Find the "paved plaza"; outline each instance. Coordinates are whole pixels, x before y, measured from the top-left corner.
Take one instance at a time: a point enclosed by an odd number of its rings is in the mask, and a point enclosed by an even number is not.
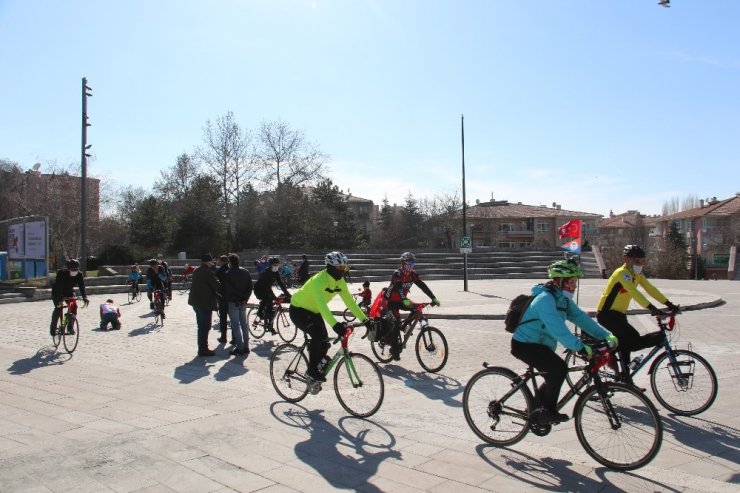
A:
[[[218,331],[210,331],[217,357],[197,358],[195,318],[186,296],[175,293],[164,327],[154,327],[147,301],[127,305],[125,292],[111,295],[122,306],[122,331],[98,331],[98,306],[108,295],[91,295],[91,307],[80,311],[80,346],[72,356],[52,348],[48,330],[51,301],[0,304],[0,492],[271,492],[344,490],[368,492],[599,491],[740,492],[740,363],[740,283],[727,281],[654,281],[674,303],[705,308],[681,314],[674,342],[680,348],[690,347],[711,362],[719,378],[719,397],[710,409],[697,417],[676,417],[656,403],[664,424],[663,446],[652,464],[626,474],[605,469],[588,456],[578,441],[572,421],[559,425],[545,438],[531,434],[513,447],[499,448],[483,445],[465,423],[461,404],[464,385],[485,361],[520,371],[524,366],[509,354],[509,335],[504,331],[502,317],[512,297],[529,290],[534,280],[470,281],[468,292],[463,292],[463,281],[436,281],[428,283],[443,305],[430,311],[433,325],[445,331],[450,347],[449,361],[440,374],[425,374],[410,350],[396,363],[381,366],[385,384],[385,399],[378,413],[366,421],[346,415],[329,384],[321,393],[294,405],[281,401],[269,379],[269,356],[280,340],[272,336],[250,341],[250,357],[228,357],[228,347],[217,344]],[[579,304],[593,311],[605,280],[582,280]],[[643,332],[654,330],[654,320],[646,315],[635,315],[632,322]],[[355,337],[351,347],[372,357],[368,341]],[[426,301],[419,288],[412,290],[412,299]],[[635,383],[650,388],[644,371]]]

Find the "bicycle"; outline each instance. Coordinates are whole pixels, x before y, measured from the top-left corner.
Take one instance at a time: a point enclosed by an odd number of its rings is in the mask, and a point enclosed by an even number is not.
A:
[[[582,376],[557,404],[558,411],[580,393],[573,410],[576,431],[579,442],[592,458],[608,468],[619,470],[632,470],[648,464],[657,454],[662,443],[662,423],[655,407],[645,395],[630,385],[602,380],[599,371],[614,358],[610,348],[594,346],[594,356],[584,368],[569,368],[570,372],[583,371]],[[474,375],[467,384],[463,396],[463,408],[466,421],[474,433],[487,443],[500,446],[512,445],[522,440],[530,429],[536,436],[546,436],[554,424],[537,419],[542,411],[538,403],[540,400],[536,377],[544,375],[530,366],[522,376],[507,368],[489,366],[484,362],[485,368]],[[532,391],[527,384],[531,380]]]
[[[136,283],[132,281],[128,281],[127,284],[129,284],[128,295],[128,303],[131,304],[135,301],[138,302],[141,300],[141,291],[140,287]]]
[[[290,343],[295,339],[297,332],[296,326],[292,324],[288,314],[288,309],[282,305],[290,300],[282,294],[273,300],[274,313],[272,318],[273,326],[282,340],[286,343]],[[261,317],[258,306],[249,309],[247,313],[248,329],[251,335],[256,339],[262,338],[265,334],[267,327],[266,321]]]
[[[413,305],[410,313],[402,323],[399,332],[400,341],[397,341],[404,350],[417,325],[421,327],[415,342],[415,352],[419,363],[426,372],[436,373],[444,367],[448,358],[448,344],[444,335],[439,329],[429,325],[428,320],[423,311],[431,303],[421,303]],[[371,349],[376,358],[383,363],[389,363],[392,359],[391,351],[392,345],[390,332],[375,341],[371,341]],[[397,319],[393,323],[400,323]]]
[[[349,340],[357,326],[348,326],[343,337],[335,339],[333,343],[341,342],[341,346],[330,360],[323,366],[322,373],[325,377],[334,369],[333,382],[335,393],[342,407],[353,416],[364,418],[375,414],[380,408],[384,398],[384,382],[378,366],[365,355],[348,351]],[[309,392],[315,395],[321,388],[321,383],[311,380],[306,374],[308,363],[306,352],[310,337],[304,333],[304,342],[300,347],[287,343],[277,347],[270,360],[270,375],[273,386],[278,394],[288,402],[295,403],[304,399]]]
[[[154,304],[155,326],[159,325],[164,326],[164,321],[165,317],[164,310],[165,305],[166,295],[163,291],[159,290],[154,290],[153,294]]]
[[[343,315],[344,320],[348,323],[355,322],[356,318],[349,308],[345,308]],[[369,316],[369,312],[370,306],[359,305],[361,309],[368,318]],[[361,293],[353,293],[352,295],[356,300],[361,297]]]
[[[70,297],[63,300],[64,305],[61,307],[62,313],[52,336],[52,341],[55,348],[58,348],[61,342],[66,350],[71,355],[75,350],[79,341],[79,324],[75,313],[77,308],[77,297]],[[66,313],[63,312],[66,306]]]
[[[183,294],[189,291],[191,286],[191,275],[182,274],[177,277],[178,290],[179,294]]]
[[[651,349],[647,355],[639,360],[634,367],[630,363],[631,379],[651,360],[662,350],[664,351],[653,362],[648,371],[650,378],[650,385],[653,393],[661,405],[676,415],[691,416],[704,412],[714,403],[718,393],[718,384],[716,375],[711,365],[701,356],[691,350],[691,346],[686,350],[672,348],[670,342],[676,323],[675,317],[681,311],[666,313],[660,312],[656,317],[657,323],[663,336],[661,343]],[[611,369],[607,367],[603,369],[602,378],[618,381],[623,381],[622,375],[614,372],[616,365]],[[566,351],[565,361],[570,366],[577,364],[573,351]],[[567,377],[568,384],[572,387],[574,383]]]

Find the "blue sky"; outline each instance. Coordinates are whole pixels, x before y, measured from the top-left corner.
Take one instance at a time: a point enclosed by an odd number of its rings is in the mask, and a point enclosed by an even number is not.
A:
[[[659,7],[656,0],[603,1],[279,0],[158,0],[108,1],[0,0],[0,156],[29,168],[36,162],[79,163],[81,77],[87,77],[94,93],[89,104],[89,138],[94,156],[89,173],[125,185],[151,186],[163,168],[172,167],[178,155],[200,145],[204,123],[232,110],[242,127],[256,129],[263,120],[284,120],[330,155],[330,176],[339,187],[361,197],[401,203],[410,192],[416,199],[461,191],[460,115],[464,113],[467,196],[469,202],[494,198],[533,204],[560,203],[563,208],[605,214],[633,209],[657,214],[666,200],[688,196],[728,198],[740,190],[740,2],[733,0],[673,0],[670,10]]]

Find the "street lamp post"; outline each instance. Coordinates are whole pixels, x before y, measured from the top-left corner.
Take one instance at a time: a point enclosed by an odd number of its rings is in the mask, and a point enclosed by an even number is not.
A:
[[[463,236],[467,235],[466,214],[466,195],[465,172],[465,156],[464,152],[465,148],[464,135],[464,115],[461,115],[461,134],[462,156],[462,192],[463,222],[462,226]],[[468,292],[468,270],[467,253],[463,253],[464,283],[464,291]]]
[[[86,270],[87,250],[86,251],[87,238],[87,185],[86,181],[87,175],[87,158],[91,156],[87,152],[91,146],[87,144],[87,127],[92,125],[88,123],[87,108],[87,98],[92,96],[91,89],[87,84],[87,80],[84,76],[82,79],[82,123],[81,162],[81,209],[80,242],[80,257],[81,270],[84,274]]]

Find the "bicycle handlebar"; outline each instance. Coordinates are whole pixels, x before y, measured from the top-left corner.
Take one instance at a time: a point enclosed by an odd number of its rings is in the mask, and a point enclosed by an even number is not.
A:
[[[677,307],[677,310],[669,311],[660,311],[655,316],[659,326],[664,327],[668,330],[673,330],[675,326],[675,317],[681,313],[680,307]],[[665,319],[668,322],[664,322]]]

